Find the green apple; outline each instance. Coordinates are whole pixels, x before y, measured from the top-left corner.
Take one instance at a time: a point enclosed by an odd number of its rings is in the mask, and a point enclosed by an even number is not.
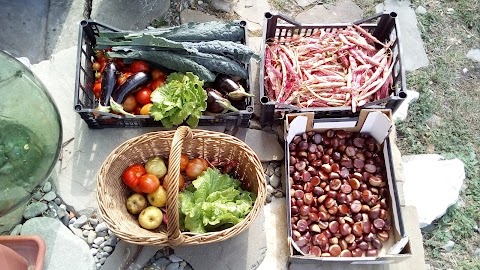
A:
[[[128,211],[132,214],[137,214],[147,207],[147,201],[143,195],[141,194],[136,193],[127,198],[126,207]]]
[[[138,219],[140,226],[146,229],[152,230],[158,228],[161,224],[163,219],[163,215],[162,211],[158,208],[154,206],[148,206],[147,208],[143,209],[138,218]]]

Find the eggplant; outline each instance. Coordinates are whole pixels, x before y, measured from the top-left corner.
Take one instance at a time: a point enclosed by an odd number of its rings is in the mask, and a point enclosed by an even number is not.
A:
[[[123,103],[126,97],[130,94],[135,92],[139,90],[139,87],[145,84],[149,81],[149,77],[147,73],[141,72],[139,72],[127,78],[125,82],[116,89],[113,94],[112,97],[115,102],[119,104]]]
[[[226,111],[229,110],[236,112],[239,110],[233,106],[230,102],[230,101],[223,97],[223,95],[218,91],[212,88],[208,88],[206,89],[207,95],[207,111],[208,111],[212,113],[221,113]]]
[[[102,84],[101,91],[100,105],[104,106],[108,106],[110,102],[110,98],[116,85],[117,80],[117,76],[116,67],[114,63],[110,62],[106,66],[103,72],[101,86]]]
[[[244,88],[233,80],[228,76],[227,75],[219,74],[216,78],[214,82],[215,87],[221,92],[227,96],[230,100],[240,100],[246,97],[253,97],[254,95],[247,93]]]

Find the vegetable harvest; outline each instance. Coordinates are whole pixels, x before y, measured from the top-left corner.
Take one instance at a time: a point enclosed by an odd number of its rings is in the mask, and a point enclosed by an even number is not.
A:
[[[138,31],[99,32],[95,40],[96,55],[93,59],[92,68],[95,72],[95,82],[93,86],[93,92],[98,101],[97,110],[104,113],[112,112],[132,117],[139,115],[151,115],[155,121],[161,121],[163,126],[168,127],[185,123],[193,127],[197,126],[205,110],[214,115],[226,113],[228,111],[236,112],[247,109],[248,103],[245,99],[253,96],[244,90],[248,78],[247,65],[252,57],[257,57],[249,47],[240,43],[244,39],[245,29],[240,24],[231,22],[207,22],[205,23],[190,23],[179,26]],[[219,95],[211,94],[213,89]],[[207,95],[210,100],[207,107]]]
[[[295,36],[279,39],[267,44],[265,52],[265,88],[267,96],[272,100],[301,107],[324,107],[351,106],[354,113],[358,107],[371,101],[386,98],[393,83],[392,70],[393,69],[391,43],[382,43],[360,26],[354,25],[346,28],[328,32],[323,29],[315,30],[310,37]],[[375,45],[380,46],[380,50],[376,49]]]
[[[252,209],[256,198],[254,193],[242,189],[240,181],[232,178],[233,169],[239,162],[235,160],[219,160],[210,162],[200,157],[190,159],[188,155],[182,154],[180,165],[180,175],[178,179],[179,220],[181,229],[195,233],[205,233],[209,231],[216,231],[225,229],[241,222]],[[168,205],[168,181],[164,181],[168,170],[165,160],[158,156],[153,156],[144,163],[135,163],[124,169],[121,178],[122,182],[133,191],[126,199],[125,206],[130,214],[135,215],[139,225],[145,229],[154,230],[164,224],[168,223],[165,212]]]

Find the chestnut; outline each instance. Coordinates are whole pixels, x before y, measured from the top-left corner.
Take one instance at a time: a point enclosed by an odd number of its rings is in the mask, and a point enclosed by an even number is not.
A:
[[[328,227],[330,232],[334,234],[338,232],[339,228],[340,225],[338,221],[333,221],[331,222],[330,222]]]
[[[297,225],[297,229],[300,233],[304,232],[308,229],[308,225],[307,221],[306,221],[302,219],[298,220],[298,221],[296,225]]]
[[[340,257],[352,257],[352,255],[351,251],[347,249],[348,250],[342,250],[340,254]]]
[[[388,232],[384,231],[378,231],[376,235],[379,240],[383,241],[387,241],[389,239],[389,235]]]
[[[329,185],[332,190],[339,190],[341,188],[342,182],[339,178],[338,180],[339,176],[338,178],[330,178],[333,180],[331,180]],[[338,175],[338,174],[333,172],[330,174],[334,174]]]
[[[334,244],[329,247],[328,253],[332,256],[336,257],[339,256],[342,250],[340,246],[338,244]]]

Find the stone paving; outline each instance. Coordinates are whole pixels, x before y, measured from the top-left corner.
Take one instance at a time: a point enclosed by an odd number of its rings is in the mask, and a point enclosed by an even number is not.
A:
[[[75,0],[64,1],[58,0],[30,1],[26,0],[18,1],[13,4],[9,1],[0,0],[0,18],[8,31],[0,31],[0,49],[6,50],[18,57],[25,56],[33,63],[32,70],[44,83],[54,98],[62,117],[64,142],[71,141],[62,148],[62,158],[58,163],[53,181],[58,195],[80,215],[92,216],[97,210],[95,194],[95,176],[100,166],[110,152],[118,145],[128,139],[159,128],[90,130],[79,116],[72,109],[72,98],[76,60],[76,50],[78,22],[85,17],[85,5],[89,1]],[[288,247],[286,242],[285,199],[273,196],[270,203],[264,206],[263,212],[246,232],[226,241],[205,246],[175,248],[174,253],[192,265],[193,269],[310,269],[302,265],[288,265]],[[94,0],[90,17],[122,29],[140,29],[146,27],[148,20],[166,13],[166,9],[175,1],[151,1],[151,6],[145,5],[136,8],[130,5],[128,9],[123,8],[131,1]],[[415,208],[402,205],[402,210],[406,224],[407,233],[411,238],[413,256],[402,263],[390,265],[365,265],[325,264],[314,266],[311,269],[424,269],[424,264],[422,240]],[[309,8],[294,18],[300,22],[315,22],[328,21],[343,22],[360,19],[364,13],[350,0],[339,0],[336,5],[316,5],[317,1],[297,0],[297,4]],[[262,161],[283,160],[281,126],[268,130],[240,129],[237,134],[255,149]],[[130,269],[140,269],[149,263],[152,268],[154,263],[150,260],[155,257],[159,247],[140,247],[120,241],[112,255],[106,260],[102,269],[120,269],[126,260],[133,260]],[[268,1],[239,0],[234,11],[239,17],[247,20],[250,31],[257,31],[262,29],[264,11],[272,9]],[[218,17],[195,10],[183,10],[179,15],[181,22],[214,20]],[[14,16],[20,16],[27,32],[31,36],[19,35],[17,25],[9,20]],[[262,40],[258,37],[251,37],[249,45],[258,51]],[[17,2],[34,3],[34,10],[30,11],[16,5]],[[258,82],[258,64],[253,62],[255,73],[255,82]],[[212,127],[213,130],[225,131],[225,127]],[[253,91],[258,98],[258,83]],[[418,55],[407,55],[411,59],[417,59]],[[136,1],[133,5],[141,5],[144,1]],[[261,128],[255,120],[251,124]],[[400,164],[399,151],[396,164]],[[85,263],[85,269],[89,269],[89,263]],[[47,269],[62,269],[48,266]],[[19,12],[28,12],[22,16]],[[255,112],[258,117],[258,105]]]

